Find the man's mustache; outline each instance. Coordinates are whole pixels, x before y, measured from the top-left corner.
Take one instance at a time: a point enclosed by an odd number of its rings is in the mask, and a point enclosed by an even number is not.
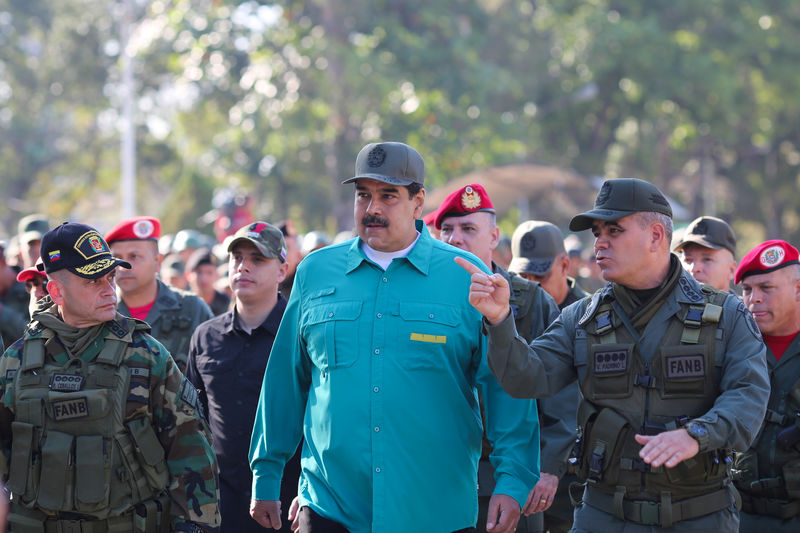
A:
[[[381,225],[384,227],[388,227],[389,223],[386,219],[377,216],[369,215],[365,215],[361,221],[362,225],[371,225],[376,224]]]

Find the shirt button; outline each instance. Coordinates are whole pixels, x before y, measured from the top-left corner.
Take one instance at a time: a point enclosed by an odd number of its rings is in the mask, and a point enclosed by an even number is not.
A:
[[[236,403],[237,405],[241,405],[243,404],[242,400],[237,400]]]
[[[388,282],[388,279],[385,277],[383,277],[382,280],[384,283]]]
[[[376,315],[378,319],[382,318],[382,314],[381,313],[377,313],[377,315]]]
[[[329,317],[333,317],[334,316],[334,312],[330,312],[329,315]]]
[[[381,468],[380,467],[376,467],[375,470],[376,473],[380,473],[381,472]]]
[[[432,319],[434,318],[434,314],[432,312],[430,315],[429,313],[429,318]]]
[[[373,392],[378,393],[380,390],[380,388],[376,386],[376,387],[373,388]]]
[[[375,355],[379,355],[380,353],[380,349],[375,349],[374,352]]]
[[[379,432],[380,430],[380,429],[377,425],[374,429],[375,432]]]

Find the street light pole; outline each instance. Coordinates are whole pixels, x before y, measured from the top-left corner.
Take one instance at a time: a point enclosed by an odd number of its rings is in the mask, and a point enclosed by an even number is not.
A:
[[[132,0],[123,0],[123,12],[120,29],[121,37],[122,102],[121,141],[120,155],[121,167],[121,196],[122,218],[129,218],[135,215],[136,207],[136,144],[134,118],[134,96],[133,61],[129,45],[131,31],[133,12]]]

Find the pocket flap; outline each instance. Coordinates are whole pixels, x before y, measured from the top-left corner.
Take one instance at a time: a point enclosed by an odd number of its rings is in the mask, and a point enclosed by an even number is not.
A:
[[[306,323],[309,325],[336,320],[356,320],[359,316],[361,312],[362,302],[359,300],[351,300],[349,301],[342,301],[334,303],[317,305],[308,310]]]
[[[459,323],[459,314],[455,307],[441,304],[400,302],[399,309],[399,313],[402,319],[408,321],[418,321],[436,323],[454,327]]]

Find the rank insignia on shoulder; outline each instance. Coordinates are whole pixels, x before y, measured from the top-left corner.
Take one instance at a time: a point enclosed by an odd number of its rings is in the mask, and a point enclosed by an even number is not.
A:
[[[125,327],[120,324],[115,320],[108,321],[108,326],[111,332],[119,338],[123,338],[127,335],[128,331]]]

